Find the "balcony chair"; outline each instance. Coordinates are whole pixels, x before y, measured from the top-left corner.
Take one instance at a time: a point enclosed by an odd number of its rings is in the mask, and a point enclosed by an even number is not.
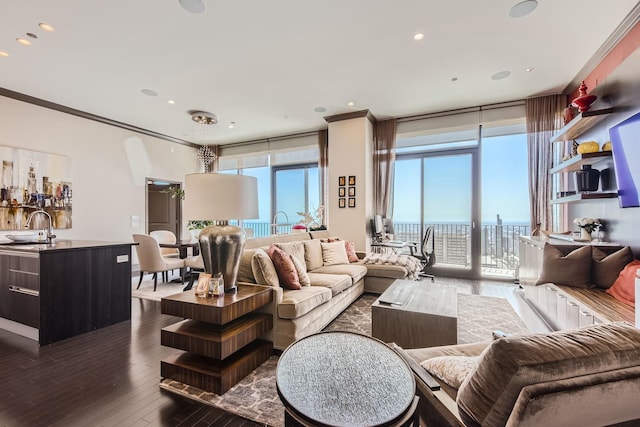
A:
[[[165,272],[176,269],[180,269],[182,278],[184,282],[184,268],[185,264],[183,259],[163,256],[158,241],[149,235],[137,234],[133,234],[133,239],[137,244],[135,247],[139,262],[140,272],[140,279],[137,288],[138,290],[140,286],[145,272],[149,273],[153,273],[154,283],[154,291],[156,291],[157,285],[157,272]]]
[[[435,280],[435,276],[427,272],[430,267],[434,265],[436,261],[435,248],[434,228],[430,226],[426,228],[426,229],[421,242],[419,254],[412,254],[421,261],[423,267],[418,276],[430,278],[433,283]]]

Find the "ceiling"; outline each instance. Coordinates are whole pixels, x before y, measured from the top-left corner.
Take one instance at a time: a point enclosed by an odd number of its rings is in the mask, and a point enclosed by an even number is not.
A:
[[[188,0],[206,5],[205,14],[189,13],[175,0],[55,0],[2,0],[0,19],[0,49],[10,56],[0,56],[0,87],[180,140],[200,144],[221,144],[298,133],[326,128],[324,117],[368,108],[378,119],[430,113],[561,92],[590,71],[587,65],[630,13],[636,17],[639,0],[538,0],[538,7],[526,17],[510,18],[509,11],[519,0],[401,0],[344,0],[304,1],[298,0],[248,1]],[[202,133],[191,120],[188,110],[202,110],[217,114],[219,122]],[[491,76],[502,71],[510,71],[509,77],[495,81]],[[40,21],[55,27],[52,33],[39,28]],[[18,36],[32,41],[29,47],[16,43]],[[142,94],[143,88],[157,92],[157,97]],[[423,40],[413,40],[417,32],[425,34]]]

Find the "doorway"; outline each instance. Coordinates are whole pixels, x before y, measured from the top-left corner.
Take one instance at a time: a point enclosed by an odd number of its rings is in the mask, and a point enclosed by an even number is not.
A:
[[[171,187],[175,189],[181,189],[182,184],[177,182],[150,178],[146,180],[146,213],[147,223],[146,225],[147,233],[157,230],[167,230],[173,232],[178,240],[181,240],[182,223],[181,198],[173,196],[169,189]]]

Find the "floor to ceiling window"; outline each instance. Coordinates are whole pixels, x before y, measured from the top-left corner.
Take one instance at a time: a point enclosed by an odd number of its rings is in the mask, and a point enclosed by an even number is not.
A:
[[[414,124],[410,136],[402,135],[399,127],[393,198],[394,239],[420,241],[426,227],[434,227],[435,236],[436,265],[432,268],[435,274],[472,277],[489,276],[510,279],[516,274],[519,260],[518,237],[529,233],[529,210],[526,139],[524,119],[497,120],[488,124],[464,125],[468,115],[446,117],[447,128],[439,131],[437,126],[426,127],[422,135]],[[452,131],[458,118],[462,119],[458,129]]]
[[[320,203],[318,168],[317,164],[309,164],[307,165],[292,165],[284,167],[278,167],[273,169],[273,191],[272,189],[274,208],[275,213],[272,224],[272,234],[285,233],[290,232],[292,226],[303,218],[297,212],[312,212],[316,210]]]
[[[276,140],[268,140],[222,146],[218,165],[220,173],[237,173],[256,177],[258,182],[259,219],[243,220],[241,224],[245,229],[251,229],[254,237],[265,236],[274,233],[288,233],[292,226],[302,218],[296,212],[303,211],[311,211],[317,208],[320,203],[318,169],[317,162],[319,157],[318,136],[314,134]]]

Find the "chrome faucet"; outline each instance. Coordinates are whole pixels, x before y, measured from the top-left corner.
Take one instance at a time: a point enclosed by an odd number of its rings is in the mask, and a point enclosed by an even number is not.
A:
[[[44,214],[48,219],[48,223],[47,234],[46,239],[47,243],[51,243],[56,237],[52,232],[53,227],[52,226],[52,219],[49,213],[48,213],[42,209],[40,209],[31,213],[28,218],[25,225],[25,229],[29,227],[33,218],[36,214]]]
[[[278,234],[278,226],[277,219],[279,214],[283,214],[285,216],[285,220],[286,222],[282,225],[289,225],[289,221],[288,216],[285,211],[277,211],[273,218],[272,229],[272,234]]]

